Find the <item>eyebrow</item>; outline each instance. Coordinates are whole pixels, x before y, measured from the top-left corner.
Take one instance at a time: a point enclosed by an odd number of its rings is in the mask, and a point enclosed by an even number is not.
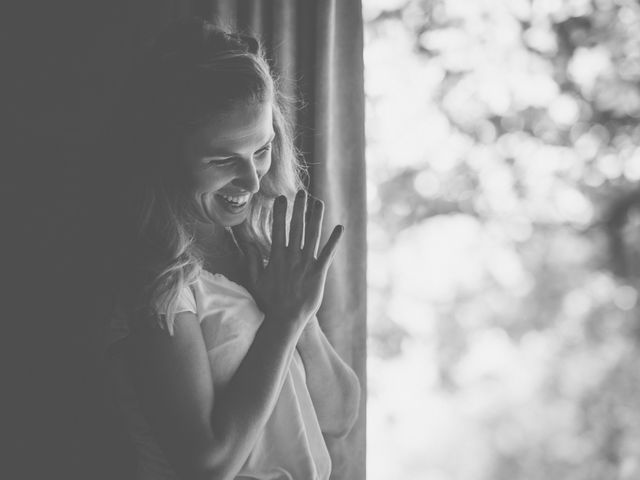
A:
[[[236,152],[220,150],[216,151],[212,151],[208,158],[225,157],[230,157],[237,156]],[[268,146],[271,142],[272,143],[276,136],[275,132],[272,132],[269,138],[258,150],[261,150]]]

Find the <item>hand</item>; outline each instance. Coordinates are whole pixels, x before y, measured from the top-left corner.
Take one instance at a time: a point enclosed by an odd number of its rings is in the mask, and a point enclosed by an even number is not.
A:
[[[273,211],[272,245],[268,264],[264,268],[257,249],[254,245],[244,245],[247,256],[249,277],[249,289],[259,307],[267,317],[280,322],[292,322],[303,326],[318,310],[322,301],[327,273],[334,257],[338,243],[344,230],[343,226],[336,226],[322,250],[317,254],[324,208],[323,202],[314,198],[307,199],[305,191],[301,190],[296,195],[291,219],[288,245],[286,241],[286,227],[287,199],[283,195],[275,199]],[[305,204],[308,211],[308,222],[305,229]]]

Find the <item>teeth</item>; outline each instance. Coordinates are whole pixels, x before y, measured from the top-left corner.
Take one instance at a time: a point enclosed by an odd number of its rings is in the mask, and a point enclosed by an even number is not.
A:
[[[221,195],[219,196],[223,198],[227,201],[231,203],[238,204],[243,204],[247,202],[249,198],[249,194],[244,194],[246,195],[237,196],[233,196]]]

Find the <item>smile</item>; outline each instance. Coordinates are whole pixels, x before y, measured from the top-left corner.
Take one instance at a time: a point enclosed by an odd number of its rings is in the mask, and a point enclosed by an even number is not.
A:
[[[219,194],[215,194],[216,197],[223,200],[225,204],[231,207],[236,208],[242,208],[247,204],[251,194],[245,194],[238,196],[231,196]]]

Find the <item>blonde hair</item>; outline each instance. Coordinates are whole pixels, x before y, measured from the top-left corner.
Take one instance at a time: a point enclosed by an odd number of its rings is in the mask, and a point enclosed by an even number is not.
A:
[[[285,115],[290,103],[281,95],[259,43],[255,38],[212,25],[200,19],[175,24],[164,33],[147,53],[131,84],[127,102],[128,174],[135,215],[132,220],[137,224],[136,245],[129,260],[130,280],[123,283],[128,291],[129,306],[134,310],[144,310],[156,318],[160,327],[172,333],[177,301],[181,291],[195,281],[203,268],[203,258],[194,244],[193,229],[195,215],[182,187],[185,173],[178,160],[183,137],[218,113],[243,102],[272,102],[275,138],[272,143],[272,165],[261,181],[260,190],[254,195],[246,221],[233,229],[256,244],[265,259],[270,251],[272,206],[275,197],[282,195],[292,198],[297,189],[303,188],[302,176],[304,171],[293,144],[292,128]]]

